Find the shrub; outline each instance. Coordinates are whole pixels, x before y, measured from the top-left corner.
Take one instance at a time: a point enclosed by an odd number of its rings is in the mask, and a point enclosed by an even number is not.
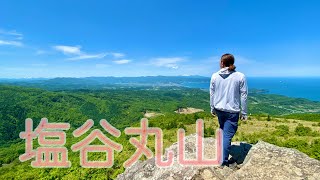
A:
[[[280,136],[284,136],[288,134],[289,134],[289,127],[286,125],[280,125],[275,127],[276,129],[277,130],[272,133],[275,135]]]
[[[171,121],[167,124],[166,129],[173,129],[178,127],[177,121],[173,120],[175,121]]]
[[[312,157],[316,159],[320,160],[320,139],[317,139],[313,141],[310,146],[310,151],[311,157]]]
[[[308,153],[309,147],[309,146],[307,142],[303,140],[295,139],[295,138],[293,139],[289,139],[284,142],[284,145],[285,147],[294,148],[298,150],[306,153],[307,151]]]
[[[180,129],[181,128],[186,130],[186,128],[183,123],[179,123],[178,128]]]
[[[301,124],[297,124],[299,125],[295,128],[295,134],[299,136],[305,136],[312,135],[312,131],[310,127],[305,127]]]
[[[277,119],[275,119],[275,122],[283,122],[281,120]]]
[[[206,128],[204,130],[204,136],[206,137],[210,137],[215,135],[215,131],[214,128],[210,127]]]
[[[270,115],[268,115],[266,120],[269,121],[271,121],[271,119]]]
[[[150,122],[149,120],[148,126],[151,127],[155,127],[155,123],[154,122]]]
[[[204,137],[210,137],[215,135],[215,130],[212,126],[206,127],[206,124],[204,124]]]
[[[251,134],[243,134],[243,136],[241,138],[242,141],[245,141],[249,143],[253,144],[257,143],[260,139],[263,139],[260,137],[264,136],[264,134],[258,133],[253,133]]]
[[[313,131],[311,135],[312,136],[317,137],[315,136],[320,136],[320,132],[318,131]]]
[[[274,136],[270,136],[272,137],[267,137],[263,138],[264,141],[270,143],[270,144],[279,145],[277,146],[281,145],[281,142]]]

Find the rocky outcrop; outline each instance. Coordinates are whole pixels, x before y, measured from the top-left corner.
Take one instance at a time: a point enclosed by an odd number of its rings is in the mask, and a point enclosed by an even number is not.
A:
[[[155,165],[155,159],[152,158],[142,162],[138,162],[129,168],[126,169],[124,173],[119,175],[117,179],[122,180],[138,180],[151,179],[156,180],[171,179],[198,180],[221,179],[304,179],[315,180],[320,179],[320,161],[313,159],[302,153],[296,150],[277,146],[261,141],[254,145],[243,143],[233,143],[231,150],[231,157],[236,160],[238,165],[231,167],[223,167],[223,168],[215,166],[211,167],[201,166],[182,166],[177,163],[177,142],[165,150],[173,150],[175,153],[175,163],[170,168],[160,168]],[[185,151],[186,158],[195,158],[195,143],[196,135],[191,135],[186,137],[186,146]],[[205,138],[204,140],[205,148],[204,157],[213,159],[215,156],[215,139],[211,138]]]

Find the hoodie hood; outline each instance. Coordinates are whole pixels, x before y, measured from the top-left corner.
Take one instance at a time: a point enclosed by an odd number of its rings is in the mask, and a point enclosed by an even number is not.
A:
[[[231,74],[235,72],[236,71],[230,71],[228,68],[230,67],[227,67],[220,69],[218,73],[218,74],[224,79],[228,78]]]

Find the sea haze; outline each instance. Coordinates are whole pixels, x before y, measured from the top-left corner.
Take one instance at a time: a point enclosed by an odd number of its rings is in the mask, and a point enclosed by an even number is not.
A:
[[[270,94],[276,94],[299,98],[304,98],[315,101],[320,101],[320,77],[295,77],[297,78],[289,77],[291,78],[285,77],[271,77],[273,78],[267,77],[248,77],[248,83],[249,89],[262,89],[267,90],[266,92]],[[209,89],[209,84],[204,82],[186,82],[181,85],[186,87],[206,89]]]

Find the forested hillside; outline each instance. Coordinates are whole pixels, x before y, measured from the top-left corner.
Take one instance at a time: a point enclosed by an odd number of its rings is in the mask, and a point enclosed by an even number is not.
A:
[[[122,129],[141,119],[147,111],[172,114],[177,109],[183,107],[190,107],[199,108],[209,112],[209,96],[208,92],[196,89],[180,88],[176,87],[156,88],[127,89],[87,90],[52,91],[14,86],[0,86],[0,140],[1,144],[17,139],[19,134],[24,128],[24,120],[31,117],[37,124],[43,116],[54,122],[68,122],[74,127],[78,127],[84,123],[86,119],[92,119],[97,122],[101,119],[106,119],[115,126]],[[320,103],[302,99],[289,98],[284,96],[253,93],[249,95],[249,111],[251,114],[276,115],[282,115],[296,113],[313,112],[311,113],[320,112]]]
[[[39,89],[15,86],[0,85],[0,160],[0,178],[6,179],[11,177],[32,179],[46,177],[63,179],[78,178],[80,174],[83,179],[89,178],[112,179],[124,170],[122,163],[134,153],[135,147],[129,143],[130,136],[123,134],[114,140],[124,146],[123,152],[115,154],[115,164],[113,168],[95,169],[88,169],[79,167],[79,152],[74,152],[70,150],[71,145],[82,139],[72,137],[72,131],[79,127],[88,119],[93,119],[95,123],[95,128],[99,128],[99,119],[105,119],[122,132],[125,127],[138,126],[141,118],[147,113],[153,112],[156,117],[150,117],[150,126],[161,127],[164,131],[164,143],[166,147],[176,141],[176,129],[185,128],[189,134],[194,132],[194,123],[199,117],[206,120],[205,136],[213,136],[217,126],[216,119],[211,117],[209,110],[209,93],[203,90],[178,87],[146,87],[103,89],[98,90],[82,89],[51,91]],[[284,96],[263,94],[256,92],[252,92],[249,96],[249,111],[252,121],[242,126],[234,139],[254,143],[261,139],[277,145],[296,148],[315,158],[320,158],[318,150],[319,140],[316,138],[320,136],[319,127],[319,121],[320,103],[302,99],[289,98]],[[70,123],[71,129],[67,131],[67,147],[69,151],[69,157],[73,167],[65,169],[48,168],[42,169],[32,168],[29,161],[22,163],[18,160],[19,155],[24,154],[25,142],[19,138],[19,133],[25,129],[24,124],[26,118],[33,118],[35,128],[43,117],[49,118],[49,122],[65,122]],[[173,111],[186,107],[190,107],[204,110],[205,111],[192,114],[179,114]],[[285,120],[290,118],[305,119],[311,122],[301,124],[294,121]],[[95,154],[90,157],[96,159],[104,158],[104,154]],[[296,135],[297,139],[287,139]],[[154,151],[154,146],[151,141],[150,146]],[[35,148],[39,146],[35,140]],[[289,121],[291,125],[285,126]]]
[[[84,123],[86,119],[94,119],[97,123],[101,119],[106,119],[111,123],[118,128],[124,128],[141,119],[146,111],[150,111],[162,113],[172,113],[180,107],[187,107],[191,106],[208,110],[208,105],[207,94],[199,90],[182,89],[160,90],[136,90],[128,89],[106,90],[84,90],[53,92],[44,90],[27,88],[12,86],[0,86],[0,126],[1,142],[3,143],[17,138],[19,134],[24,128],[24,120],[29,117],[33,119],[37,124],[43,116],[54,122],[68,122],[74,127],[78,127]]]

